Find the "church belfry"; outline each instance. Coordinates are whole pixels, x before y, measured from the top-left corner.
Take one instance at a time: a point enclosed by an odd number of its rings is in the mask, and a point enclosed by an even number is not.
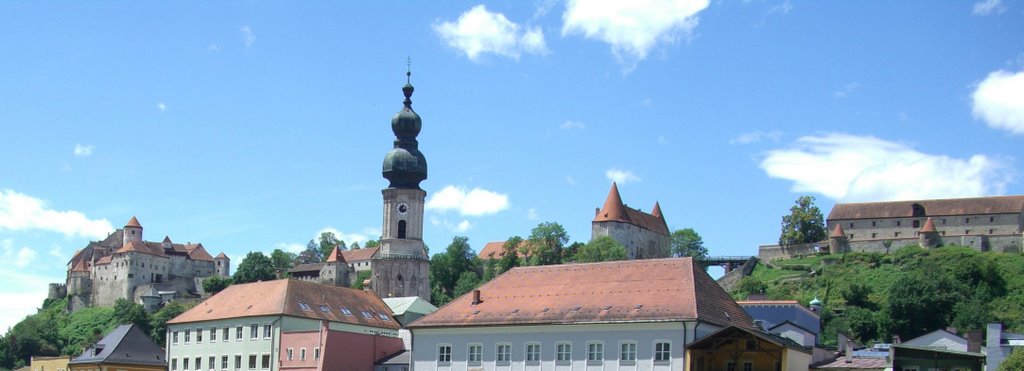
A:
[[[429,277],[429,262],[423,242],[423,215],[426,192],[420,188],[420,182],[427,178],[427,163],[424,155],[419,151],[417,137],[421,129],[421,118],[412,108],[411,97],[415,88],[410,84],[411,72],[407,72],[407,82],[402,89],[405,97],[402,109],[392,118],[391,128],[395,136],[393,149],[387,153],[383,162],[382,174],[389,182],[389,186],[383,190],[383,221],[381,246],[374,257],[371,287],[381,298],[417,296],[429,301],[431,292]]]

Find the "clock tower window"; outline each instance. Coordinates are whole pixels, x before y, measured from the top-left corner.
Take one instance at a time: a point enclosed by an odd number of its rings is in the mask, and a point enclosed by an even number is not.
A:
[[[401,239],[405,239],[406,237],[406,221],[401,219],[398,223],[398,238]]]

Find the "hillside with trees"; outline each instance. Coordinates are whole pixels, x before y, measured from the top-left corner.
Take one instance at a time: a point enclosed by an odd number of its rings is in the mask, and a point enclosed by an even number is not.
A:
[[[824,303],[821,315],[823,326],[822,341],[826,344],[835,344],[837,332],[842,332],[863,343],[889,342],[894,334],[904,339],[910,339],[934,330],[952,326],[961,331],[983,330],[987,322],[1002,322],[1009,331],[1024,332],[1024,255],[977,251],[966,247],[948,246],[934,249],[906,246],[891,254],[854,252],[836,255],[820,254],[759,264],[750,276],[742,279],[732,294],[737,299],[744,299],[751,294],[765,294],[769,300],[797,300],[805,306],[816,297]]]

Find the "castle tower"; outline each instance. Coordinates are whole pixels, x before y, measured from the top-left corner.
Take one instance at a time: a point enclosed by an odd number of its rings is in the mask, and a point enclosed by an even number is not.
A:
[[[411,99],[414,89],[409,80],[411,73],[407,71],[407,82],[402,89],[405,97],[404,106],[392,119],[391,127],[395,137],[393,148],[384,158],[381,175],[389,181],[389,186],[383,190],[383,234],[380,247],[374,257],[371,284],[374,291],[382,298],[417,296],[429,301],[431,294],[429,278],[429,262],[422,238],[425,191],[420,188],[419,183],[427,178],[427,164],[424,156],[418,149],[417,136],[421,129],[421,118],[411,107]]]
[[[224,277],[228,277],[231,275],[230,270],[230,259],[222,252],[214,258],[215,262],[215,272],[217,276]]]
[[[937,231],[931,218],[928,218],[918,233],[919,245],[922,248],[934,248],[940,246],[941,242],[938,230]]]
[[[143,242],[143,228],[134,215],[126,224],[123,229],[123,240],[121,244],[126,245],[131,241]]]
[[[595,210],[595,217],[592,222],[592,239],[604,236],[608,236],[616,240],[626,248],[628,259],[641,259],[664,258],[671,255],[669,230],[659,203],[655,203],[651,213],[647,213],[640,210],[631,208],[624,204],[620,195],[617,185],[614,181],[602,207]]]
[[[336,246],[326,260],[320,272],[320,283],[335,286],[347,286],[349,282],[349,267],[341,251],[340,247]]]
[[[836,226],[830,234],[829,237],[829,252],[832,254],[837,254],[847,252],[849,251],[849,245],[848,238],[845,233],[841,225],[842,224],[837,223]]]

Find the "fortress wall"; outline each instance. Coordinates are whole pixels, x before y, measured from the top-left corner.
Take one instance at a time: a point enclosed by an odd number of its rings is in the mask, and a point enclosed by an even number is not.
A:
[[[669,257],[670,253],[670,237],[627,223],[605,221],[607,222],[600,222],[592,223],[592,239],[603,236],[610,236],[625,247],[629,259],[641,259],[662,258]]]

